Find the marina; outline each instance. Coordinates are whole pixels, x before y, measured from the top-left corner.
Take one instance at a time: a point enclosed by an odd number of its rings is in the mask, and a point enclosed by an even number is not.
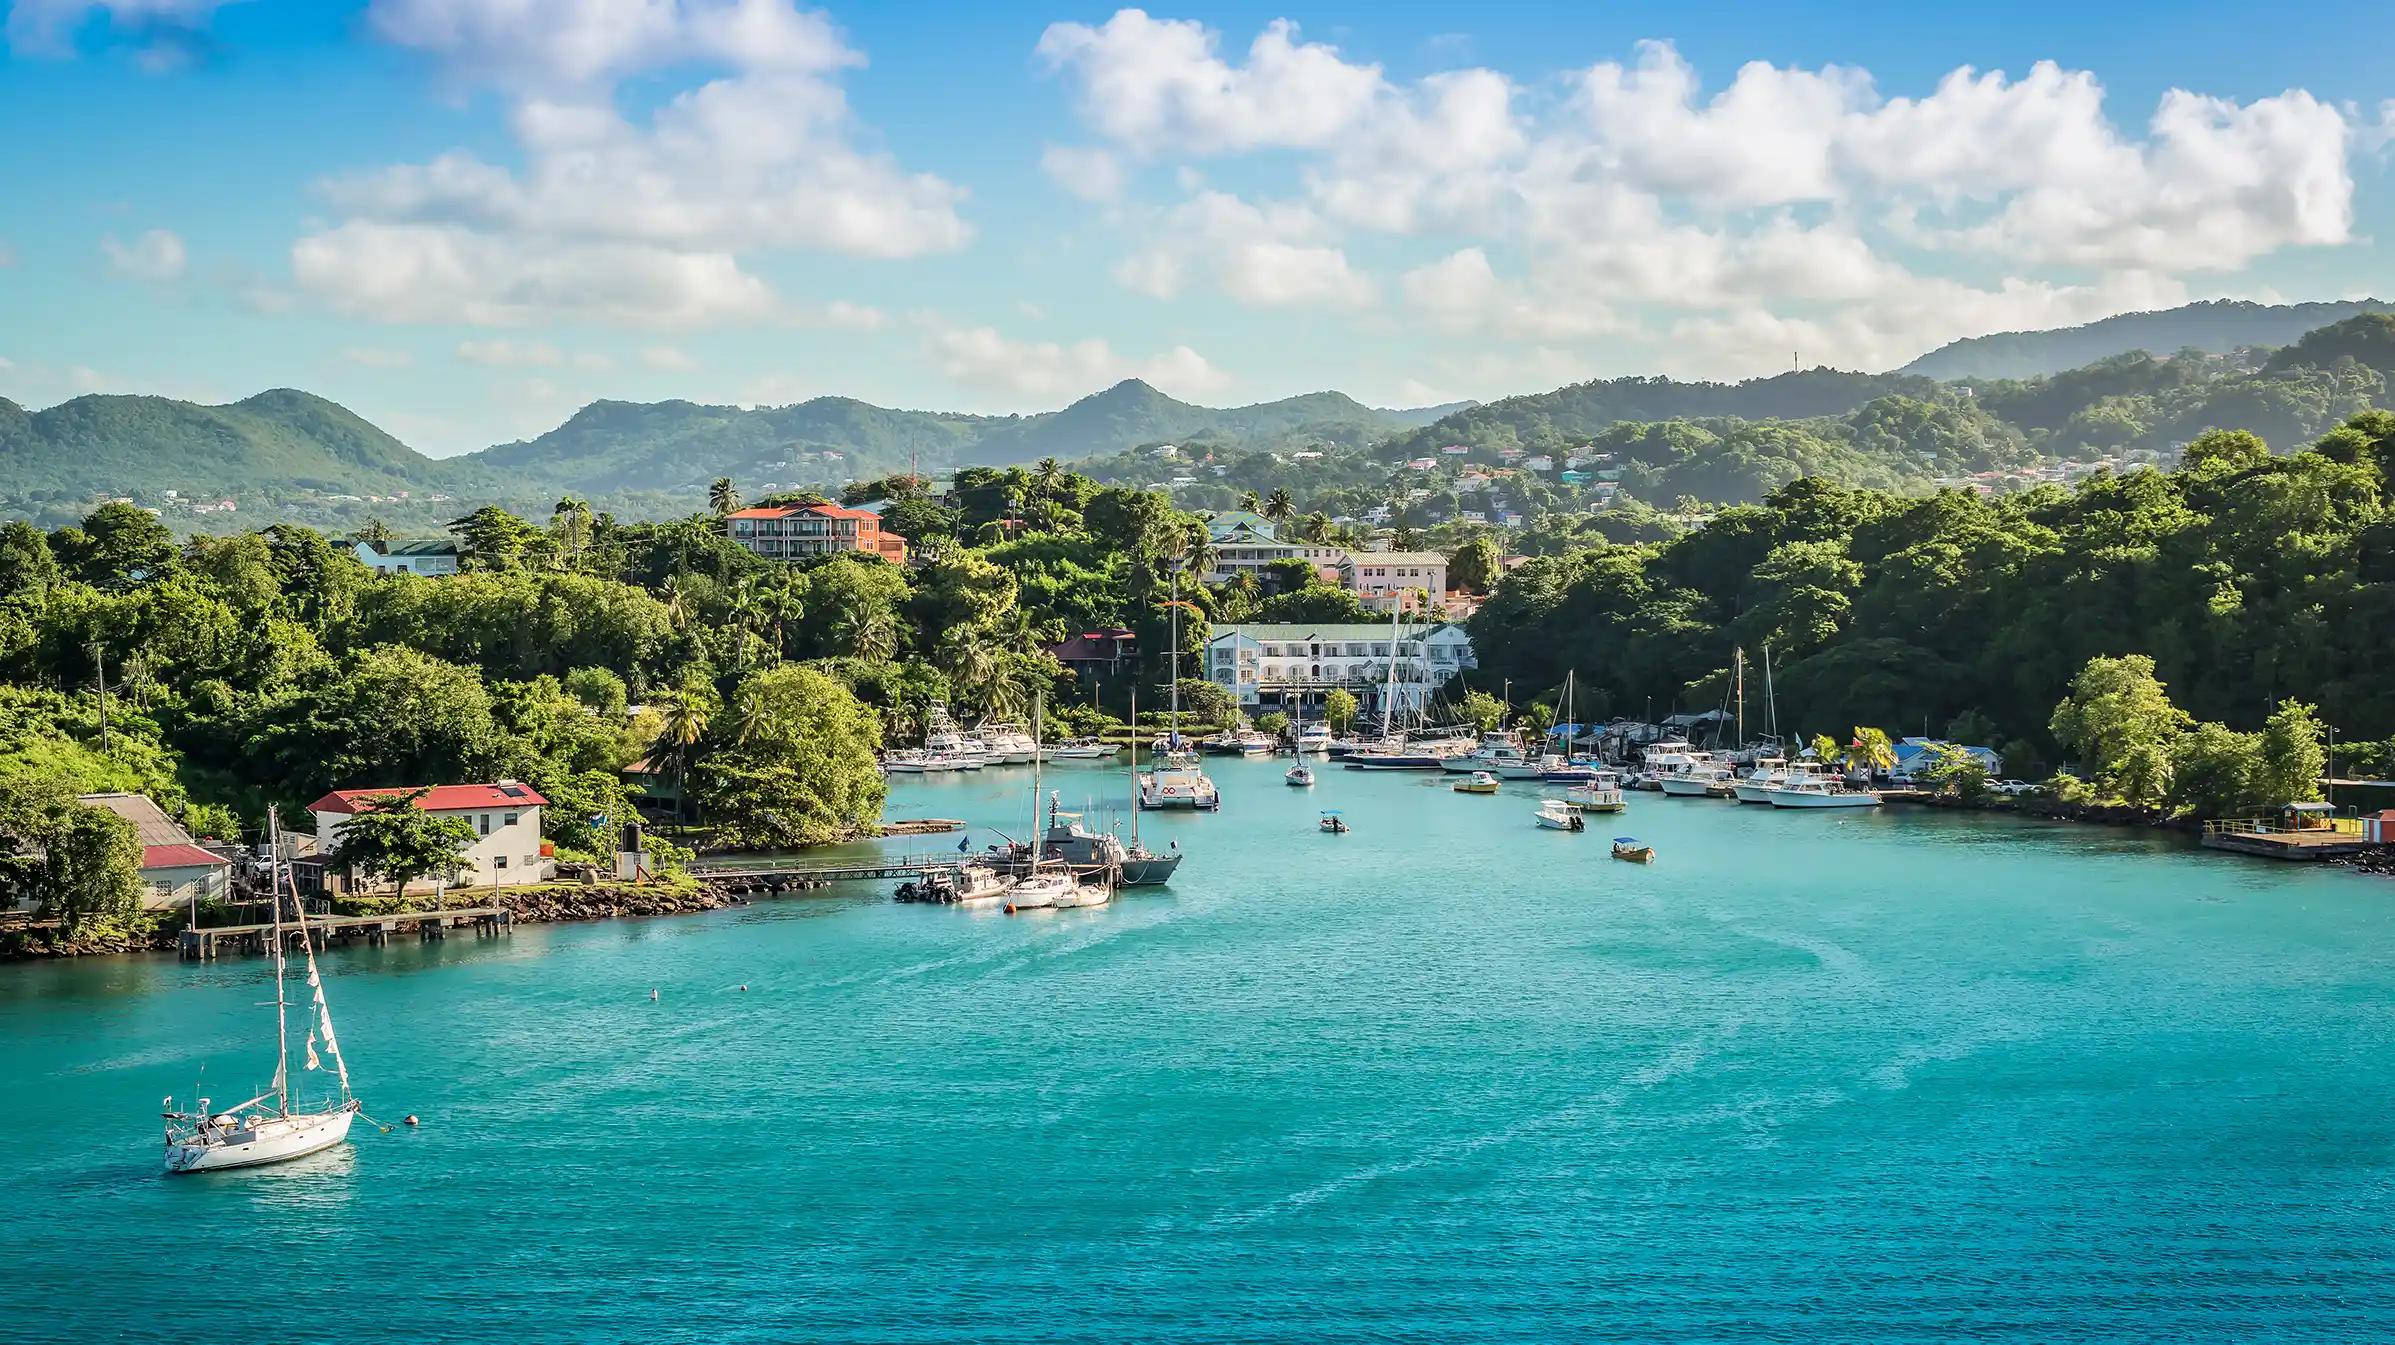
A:
[[[1574,1335],[1601,1280],[1605,1302],[1695,1339],[1780,1338],[1805,1330],[1787,1304],[1920,1345],[1947,1335],[1915,1318],[1920,1283],[1971,1282],[1979,1317],[2027,1339],[2062,1321],[2081,1339],[2356,1339],[2378,1334],[2394,1246],[2371,1192],[2395,1169],[2381,1134],[2395,1079],[2385,1040],[2387,886],[2313,865],[2244,863],[2163,834],[1914,807],[1819,813],[1637,795],[1601,835],[1532,837],[1527,811],[1564,788],[1505,781],[1496,799],[1457,797],[1447,773],[1327,772],[1314,791],[1287,791],[1284,760],[1214,762],[1224,810],[1142,814],[1142,839],[1190,858],[1165,886],[1123,889],[1105,906],[1008,919],[997,904],[896,904],[889,879],[839,880],[797,898],[663,920],[516,927],[506,939],[338,944],[320,955],[353,1059],[371,1063],[373,1110],[425,1120],[248,1175],[157,1178],[154,1102],[201,1077],[249,1083],[266,961],[117,958],[13,968],[0,1001],[0,1068],[85,1125],[0,1176],[0,1192],[52,1211],[0,1298],[80,1339],[141,1319],[212,1334],[235,1329],[245,1304],[198,1301],[140,1267],[195,1220],[308,1281],[399,1261],[443,1292],[380,1294],[383,1329],[408,1338],[466,1338],[501,1320],[517,1340],[668,1337],[716,1301],[774,1304],[771,1334],[835,1341],[1027,1338],[1004,1305],[1049,1294],[1045,1339],[1196,1339],[1190,1315],[1227,1311],[1303,1309],[1307,1338],[1385,1330],[1378,1284],[1399,1273],[1444,1335],[1529,1341]],[[1029,773],[980,770],[896,781],[891,815],[956,819],[976,851],[1023,826]],[[1123,820],[1126,762],[1051,765],[1046,786],[1096,831]],[[2235,1297],[2203,1292],[2217,1219],[2233,1218],[2248,1271]],[[898,838],[806,857],[861,868],[959,857]],[[1817,1250],[1830,1229],[1865,1273],[1822,1283]],[[656,1257],[660,1220],[709,1246],[706,1257]],[[71,1275],[106,1276],[107,1303],[48,1292]],[[1018,1142],[1063,1130],[1105,1145]],[[1633,835],[1653,863],[1609,859]],[[641,1294],[605,1289],[638,1266]],[[1327,808],[1352,832],[1315,835]]]

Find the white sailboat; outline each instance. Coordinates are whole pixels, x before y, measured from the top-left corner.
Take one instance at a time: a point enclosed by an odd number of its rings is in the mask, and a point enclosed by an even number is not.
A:
[[[1198,765],[1197,753],[1181,738],[1179,716],[1178,573],[1175,568],[1170,606],[1172,613],[1172,650],[1170,667],[1172,724],[1153,770],[1138,778],[1137,807],[1144,810],[1172,810],[1219,811],[1222,802],[1217,787]]]
[[[1050,860],[1045,857],[1048,846],[1040,824],[1041,756],[1037,749],[1037,737],[1044,726],[1044,697],[1035,699],[1033,726],[1034,744],[1030,759],[1034,765],[1030,836],[1031,871],[1007,893],[1006,908],[1010,913],[1034,909],[1100,906],[1108,903],[1112,896],[1112,878],[1104,876],[1094,882],[1083,879],[1062,859]]]
[[[298,1158],[343,1142],[362,1105],[351,1095],[349,1075],[335,1034],[302,907],[282,856],[274,815],[270,810],[269,835],[274,862],[272,943],[275,969],[278,1057],[271,1088],[246,1101],[218,1111],[202,1096],[191,1111],[179,1110],[170,1096],[164,1104],[164,1167],[168,1173],[193,1173],[263,1165]],[[328,1057],[337,1083],[337,1097],[295,1109],[289,1071],[287,971],[282,913],[286,892],[290,895],[302,940],[310,998],[304,1061],[307,1071],[321,1070]]]

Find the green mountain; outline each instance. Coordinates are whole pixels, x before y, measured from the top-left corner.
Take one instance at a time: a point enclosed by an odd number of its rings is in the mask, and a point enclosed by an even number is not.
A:
[[[415,490],[462,476],[455,467],[428,459],[344,407],[306,392],[277,388],[229,405],[209,406],[154,396],[88,395],[34,413],[0,399],[0,492],[19,497],[79,498],[102,494],[178,490],[186,494],[289,488],[355,493]]]
[[[1220,410],[1181,402],[1134,378],[1050,413],[1004,417],[887,409],[846,398],[826,397],[790,406],[749,409],[675,401],[656,403],[597,402],[536,439],[497,446],[460,461],[591,495],[630,490],[687,491],[728,475],[748,489],[836,484],[920,466],[930,472],[962,465],[1015,465],[1045,458],[1076,459],[1171,440],[1207,438],[1256,445],[1307,434],[1358,442],[1421,424],[1426,412],[1380,411],[1333,391]]]
[[[1928,396],[1936,387],[1930,379],[1892,374],[1862,374],[1817,368],[1733,384],[1679,381],[1658,377],[1629,377],[1571,385],[1554,391],[1507,398],[1454,411],[1385,444],[1383,457],[1416,457],[1452,444],[1489,448],[1548,448],[1586,440],[1622,423],[1725,418],[1754,421],[1846,415],[1876,398],[1892,395]]]
[[[2267,305],[2244,301],[2201,302],[2167,310],[2124,314],[2076,327],[2044,331],[2003,333],[1954,341],[1910,362],[1895,372],[1944,380],[2040,377],[2078,368],[2137,350],[2163,355],[2189,349],[2224,355],[2243,348],[2286,345],[2308,332],[2361,314],[2395,309],[2395,305],[2370,298],[2352,301]]]

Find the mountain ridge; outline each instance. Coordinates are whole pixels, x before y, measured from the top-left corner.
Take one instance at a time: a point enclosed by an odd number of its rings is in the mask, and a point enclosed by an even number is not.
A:
[[[1959,339],[1922,355],[1890,372],[1942,380],[2044,377],[2085,366],[2139,349],[2161,357],[2189,347],[2219,356],[2245,347],[2287,345],[2306,333],[2365,313],[2395,310],[2395,303],[2372,298],[2273,305],[2241,300],[2202,301],[2167,309],[2121,314],[2074,327],[1998,333]]]

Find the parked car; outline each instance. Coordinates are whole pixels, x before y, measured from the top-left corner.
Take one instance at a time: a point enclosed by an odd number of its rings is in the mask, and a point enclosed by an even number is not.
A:
[[[2007,797],[2018,797],[2037,793],[2043,787],[2037,784],[2016,779],[2007,778],[1989,781],[1989,789],[1996,794]]]

